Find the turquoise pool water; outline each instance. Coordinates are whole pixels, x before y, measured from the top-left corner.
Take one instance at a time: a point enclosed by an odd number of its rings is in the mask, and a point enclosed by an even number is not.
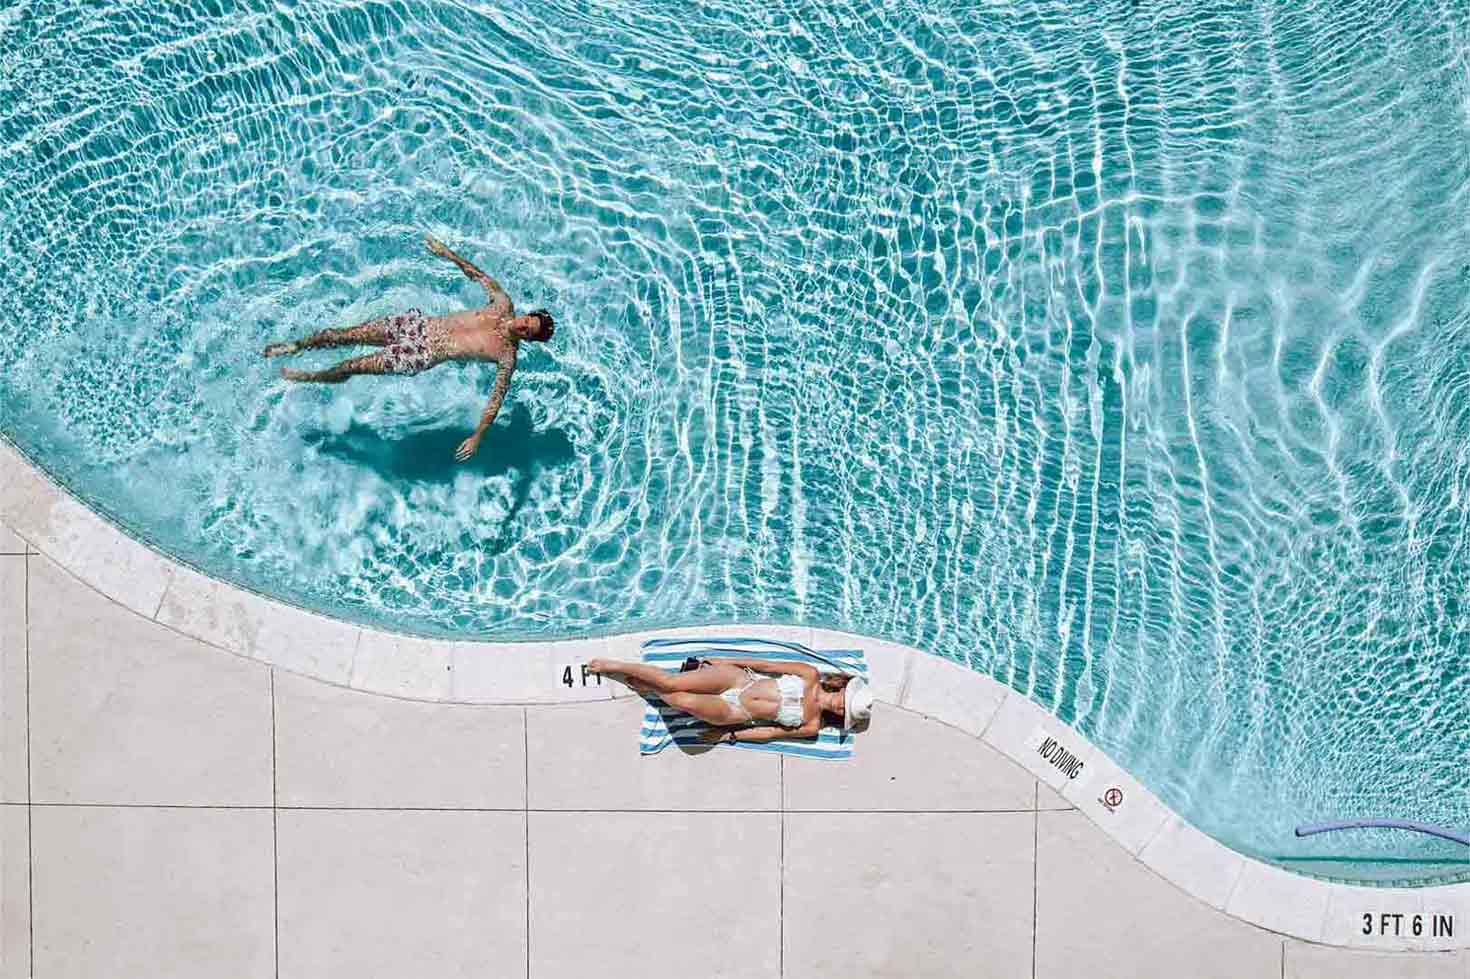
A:
[[[1453,3],[889,2],[346,3],[324,0],[82,5],[9,0],[0,19],[0,429],[67,485],[134,533],[222,578],[332,614],[419,634],[512,638],[732,619],[809,622],[907,641],[1003,679],[1086,732],[1201,828],[1243,851],[1344,877],[1463,876],[1460,850],[1387,833],[1296,841],[1296,823],[1372,814],[1470,827],[1470,648],[1464,632],[1470,485],[1470,12]],[[257,355],[264,342],[414,306],[441,313],[480,301],[477,289],[421,249],[429,230],[502,278],[523,307],[550,306],[561,325],[553,345],[528,351],[505,413],[471,466],[450,461],[489,391],[491,372],[477,367],[327,388],[286,387]]]

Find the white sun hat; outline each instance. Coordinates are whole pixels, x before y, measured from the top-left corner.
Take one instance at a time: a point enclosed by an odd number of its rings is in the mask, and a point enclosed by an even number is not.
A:
[[[870,719],[874,697],[865,680],[855,676],[845,685],[845,695],[843,729],[850,730],[855,726],[866,725]]]

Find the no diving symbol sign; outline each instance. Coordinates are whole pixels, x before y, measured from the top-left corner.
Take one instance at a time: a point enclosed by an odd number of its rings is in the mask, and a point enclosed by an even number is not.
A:
[[[1122,790],[1116,787],[1109,787],[1099,799],[1099,802],[1110,812],[1115,812],[1121,804],[1123,800],[1123,794]]]

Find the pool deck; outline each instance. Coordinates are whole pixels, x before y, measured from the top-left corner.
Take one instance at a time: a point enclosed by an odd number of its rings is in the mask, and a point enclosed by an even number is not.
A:
[[[704,976],[1286,977],[1469,976],[1470,888],[1370,889],[1315,882],[1244,859],[1193,830],[1064,724],[984,677],[909,648],[810,629],[759,628],[820,646],[860,644],[867,649],[881,703],[851,762],[813,761],[722,749],[639,758],[635,746],[642,701],[580,672],[590,655],[634,656],[641,635],[491,649],[479,644],[408,640],[320,618],[222,585],[157,556],[68,497],[0,446],[0,977],[621,976],[661,963]],[[1414,915],[1453,915],[1454,936],[1410,935]],[[1036,749],[1050,736],[1081,763],[1055,764]]]

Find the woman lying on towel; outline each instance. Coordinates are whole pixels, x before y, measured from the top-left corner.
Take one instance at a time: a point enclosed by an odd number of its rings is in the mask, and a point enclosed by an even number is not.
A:
[[[671,673],[653,665],[596,658],[588,663],[588,671],[619,679],[638,692],[656,695],[665,703],[714,726],[700,736],[703,741],[764,742],[787,738],[815,738],[825,723],[847,729],[864,724],[870,719],[873,697],[864,679],[848,674],[824,674],[804,663],[730,659],[686,661],[683,672]]]

